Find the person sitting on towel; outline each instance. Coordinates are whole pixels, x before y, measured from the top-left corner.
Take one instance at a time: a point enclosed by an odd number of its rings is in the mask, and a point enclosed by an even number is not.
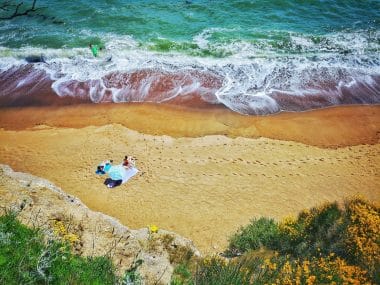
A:
[[[131,168],[135,166],[135,161],[133,157],[129,156],[126,155],[124,159],[122,164],[124,167],[128,169],[129,168]]]

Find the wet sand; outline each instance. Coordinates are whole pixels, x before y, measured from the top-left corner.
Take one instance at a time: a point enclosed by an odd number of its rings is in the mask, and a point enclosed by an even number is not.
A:
[[[0,108],[0,128],[15,130],[29,129],[44,125],[55,127],[82,128],[88,126],[101,126],[109,124],[120,124],[128,128],[145,134],[158,135],[168,135],[174,137],[198,137],[208,135],[226,135],[230,137],[238,137],[257,138],[262,137],[300,142],[321,147],[336,147],[378,143],[380,136],[379,130],[380,120],[380,106],[346,106],[334,107],[305,112],[289,113],[283,113],[267,116],[247,116],[238,114],[217,105],[213,108],[195,109],[182,108],[174,105],[144,104],[112,104],[87,104],[64,106],[46,107],[10,108]]]
[[[266,216],[278,219],[325,201],[341,200],[350,195],[361,194],[371,200],[380,200],[380,106],[362,106],[340,107],[301,113],[287,113],[264,117],[241,116],[218,107],[205,110],[192,110],[171,106],[140,104],[121,105],[113,104],[91,105],[60,107],[4,108],[0,112],[0,162],[8,165],[16,170],[27,172],[49,179],[67,192],[76,196],[92,209],[116,217],[124,224],[132,228],[139,228],[152,224],[178,233],[193,240],[202,252],[216,252],[222,250],[226,244],[228,236],[253,217]],[[131,181],[115,189],[107,189],[102,183],[104,178],[94,174],[96,164],[105,159],[113,159],[118,163],[128,153],[138,158],[137,165],[140,171]]]

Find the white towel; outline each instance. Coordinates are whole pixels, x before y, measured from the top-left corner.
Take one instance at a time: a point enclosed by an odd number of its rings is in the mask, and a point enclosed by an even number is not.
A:
[[[108,172],[109,177],[114,180],[122,180],[122,184],[126,182],[132,177],[138,173],[138,169],[134,167],[128,168],[127,169],[123,166],[121,165],[117,165],[111,167]]]
[[[129,179],[138,173],[138,169],[134,167],[132,167],[128,169],[126,169],[123,167],[125,171],[124,171],[122,179],[123,183],[127,182]]]

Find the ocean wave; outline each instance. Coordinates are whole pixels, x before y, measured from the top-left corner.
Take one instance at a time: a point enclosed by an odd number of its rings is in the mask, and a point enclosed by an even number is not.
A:
[[[358,31],[347,33],[333,33],[322,36],[277,32],[259,35],[256,41],[228,40],[228,34],[225,39],[223,35],[235,30],[214,28],[205,30],[193,38],[190,47],[180,42],[173,44],[163,38],[143,45],[130,36],[121,37],[116,35],[108,34],[105,49],[99,58],[92,57],[88,48],[75,48],[47,49],[32,47],[26,47],[15,49],[0,47],[0,87],[0,105],[6,106],[30,102],[32,97],[42,104],[44,97],[32,95],[39,90],[35,86],[43,86],[47,90],[50,83],[49,103],[54,93],[66,103],[89,101],[97,103],[106,102],[148,102],[183,104],[198,106],[206,106],[210,104],[222,104],[234,111],[244,114],[267,114],[282,111],[298,111],[342,104],[380,104],[380,60],[378,56],[380,35],[378,31]],[[25,60],[26,56],[43,54],[46,63],[28,64]],[[23,96],[29,96],[29,101],[22,100]],[[159,44],[163,48],[151,48]],[[204,53],[197,54],[196,50],[200,50]],[[204,55],[207,50],[210,56]]]

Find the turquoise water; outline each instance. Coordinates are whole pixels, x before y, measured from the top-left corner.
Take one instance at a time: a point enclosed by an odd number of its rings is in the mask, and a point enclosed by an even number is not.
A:
[[[57,48],[85,47],[90,43],[101,43],[106,44],[108,39],[120,36],[129,36],[141,47],[163,52],[174,51],[206,56],[227,56],[234,52],[231,47],[222,47],[238,43],[245,43],[280,53],[301,53],[305,46],[291,42],[291,36],[298,36],[315,44],[321,44],[327,49],[336,49],[326,36],[332,33],[352,33],[359,32],[367,35],[378,48],[379,39],[378,32],[380,25],[380,1],[368,0],[363,1],[341,0],[337,1],[295,0],[228,1],[194,0],[189,4],[184,1],[75,1],[39,0],[36,5],[42,10],[36,12],[42,16],[17,18],[8,23],[1,23],[0,45],[15,48],[26,46]],[[340,49],[349,51],[351,47],[347,46]]]
[[[113,0],[75,1],[41,0],[36,2],[39,10],[28,16],[0,22],[0,70],[8,70],[15,66],[25,64],[24,58],[31,54],[43,54],[49,65],[35,67],[46,71],[55,82],[52,87],[59,96],[89,96],[93,102],[112,101],[116,102],[147,101],[161,102],[171,98],[196,93],[209,103],[222,103],[231,109],[244,114],[270,113],[285,110],[297,110],[341,104],[380,102],[380,1],[370,0],[365,1],[342,0],[335,1],[297,0],[246,1],[238,0],[223,1],[211,0],[173,1],[131,1]],[[93,60],[88,48],[89,42],[104,47],[103,58],[113,58],[110,64]],[[146,72],[137,88],[131,74]],[[164,83],[172,88],[163,88],[167,98],[151,86]],[[307,97],[310,102],[304,106],[299,101],[300,96]],[[124,74],[116,84],[114,73]],[[86,88],[79,89],[80,82],[87,84]],[[200,79],[206,76],[211,83]],[[79,83],[73,87],[72,81]],[[8,11],[1,11],[4,16]]]

